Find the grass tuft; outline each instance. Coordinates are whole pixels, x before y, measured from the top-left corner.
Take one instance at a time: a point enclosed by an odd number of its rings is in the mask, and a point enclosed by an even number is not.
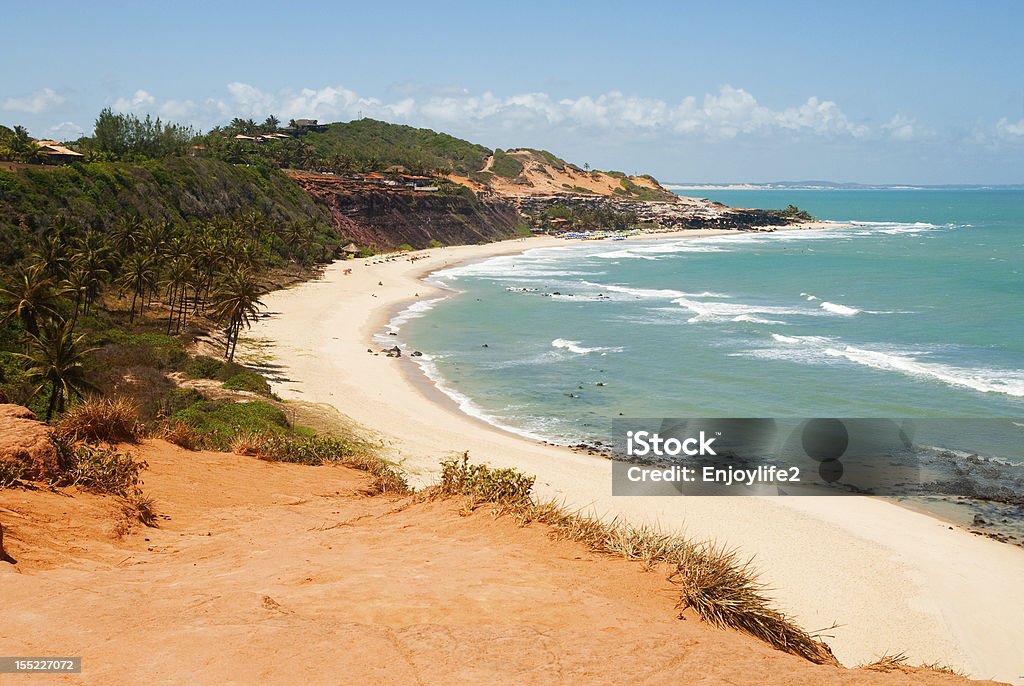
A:
[[[189,425],[181,421],[169,421],[162,425],[157,435],[160,438],[185,449],[192,451],[199,450],[203,444],[203,439],[202,435]]]
[[[374,478],[367,494],[410,494],[412,490],[400,470],[376,454],[372,445],[359,439],[319,436],[300,437],[275,434],[240,434],[235,440],[233,445],[251,455],[267,460],[311,465],[338,464],[369,473]]]
[[[895,670],[901,670],[907,666],[908,657],[902,652],[890,654],[888,653],[882,655],[878,659],[871,663],[861,665],[862,668],[873,671],[887,672]]]
[[[460,458],[449,458],[441,462],[442,471],[440,483],[434,493],[440,497],[457,496],[467,496],[470,501],[470,510],[479,502],[491,503],[502,506],[511,506],[528,503],[535,477],[525,475],[513,469],[496,469],[484,464],[470,464],[468,451]]]
[[[60,437],[71,442],[81,441],[119,443],[124,442],[137,443],[142,434],[142,426],[139,420],[139,406],[132,400],[121,397],[95,398],[88,399],[74,406],[63,415],[55,426],[55,433]]]
[[[637,526],[616,520],[605,522],[568,509],[557,501],[537,501],[530,495],[535,478],[511,469],[499,469],[470,464],[467,452],[462,457],[442,461],[441,482],[423,495],[429,498],[468,496],[473,504],[488,502],[495,504],[497,511],[514,516],[521,525],[537,522],[549,526],[553,537],[580,542],[595,553],[611,555],[641,562],[648,568],[664,563],[674,568],[669,578],[680,587],[679,607],[693,609],[704,621],[745,631],[779,649],[820,664],[839,664],[828,647],[779,611],[773,609],[764,594],[765,588],[757,579],[750,560],[741,561],[735,551],[709,544],[697,544],[681,536],[664,533],[649,525]]]
[[[52,483],[56,486],[77,486],[94,492],[118,495],[124,497],[136,491],[140,481],[140,473],[148,466],[146,462],[137,460],[129,453],[121,453],[112,448],[99,447],[85,443],[74,443],[58,436],[52,436],[51,439],[57,451],[58,460],[58,473]]]
[[[13,487],[18,485],[24,473],[24,466],[16,462],[6,462],[0,462],[0,490]]]
[[[784,651],[799,655],[815,663],[835,663],[835,658],[826,645],[796,625],[791,619],[772,607],[765,594],[766,588],[752,567],[752,559],[742,560],[735,550],[712,544],[690,547],[669,579],[680,587],[679,607],[693,609],[704,621],[720,627],[730,627],[744,631]]]

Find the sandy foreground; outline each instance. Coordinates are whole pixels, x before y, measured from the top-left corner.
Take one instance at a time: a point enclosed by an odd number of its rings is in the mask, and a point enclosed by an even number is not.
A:
[[[577,543],[550,540],[543,525],[519,526],[508,517],[494,519],[487,506],[468,513],[462,501],[416,502],[409,498],[364,495],[366,475],[345,468],[280,464],[224,453],[190,452],[159,440],[128,448],[149,463],[144,485],[162,513],[158,529],[137,527],[122,538],[111,535],[120,517],[115,499],[90,494],[31,490],[4,491],[0,500],[7,549],[19,564],[0,564],[0,655],[83,657],[81,675],[0,675],[0,683],[177,684],[728,684],[954,685],[966,680],[928,670],[884,673],[814,665],[738,632],[717,630],[675,609],[677,594],[662,571],[644,571],[639,564],[593,554]]]
[[[779,605],[809,631],[840,624],[826,634],[837,657],[847,666],[873,660],[883,653],[905,652],[914,663],[939,661],[963,669],[972,676],[1018,683],[1024,672],[1024,550],[975,536],[931,517],[870,498],[637,498],[611,497],[611,462],[531,441],[494,428],[459,411],[453,402],[430,385],[410,359],[369,354],[383,347],[372,339],[395,313],[412,302],[444,294],[420,280],[426,273],[459,263],[534,248],[564,245],[563,240],[545,237],[423,251],[414,263],[404,258],[382,263],[373,259],[334,263],[321,278],[264,297],[270,315],[258,322],[249,334],[248,355],[273,362],[273,389],[283,397],[330,405],[381,435],[390,451],[419,484],[431,482],[440,458],[468,450],[473,459],[537,474],[537,492],[603,517],[657,523],[661,528],[730,544],[754,556]],[[671,234],[699,236],[709,231]]]

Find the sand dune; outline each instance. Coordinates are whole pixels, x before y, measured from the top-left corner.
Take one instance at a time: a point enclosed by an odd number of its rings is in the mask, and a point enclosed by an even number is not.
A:
[[[482,508],[468,515],[457,501],[415,503],[408,499],[362,496],[365,476],[345,468],[275,464],[229,454],[186,451],[161,441],[149,441],[140,450],[150,466],[144,484],[163,516],[159,529],[138,528],[121,540],[110,534],[119,517],[112,497],[19,490],[0,493],[0,518],[7,527],[7,546],[19,565],[0,564],[0,644],[7,655],[82,655],[84,673],[74,676],[35,675],[32,683],[361,684],[563,684],[680,683],[953,684],[965,680],[929,671],[883,673],[813,665],[741,634],[713,629],[689,615],[677,620],[674,591],[662,572],[643,572],[637,564],[593,555],[577,544],[550,540],[543,525],[523,528]]]

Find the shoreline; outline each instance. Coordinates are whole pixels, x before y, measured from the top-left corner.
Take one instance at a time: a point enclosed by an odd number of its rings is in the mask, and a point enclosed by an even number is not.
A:
[[[844,665],[870,661],[883,653],[905,651],[913,661],[948,663],[979,677],[1016,678],[1021,667],[1015,660],[1019,616],[1024,613],[1024,600],[1013,598],[1024,574],[1024,551],[954,529],[934,518],[888,503],[867,499],[745,499],[741,508],[731,498],[674,499],[610,497],[610,462],[557,446],[535,442],[465,414],[410,361],[365,352],[381,345],[372,339],[409,303],[438,296],[443,290],[423,282],[421,277],[440,269],[497,255],[568,244],[559,238],[533,237],[480,246],[459,246],[421,251],[415,263],[405,257],[368,266],[371,259],[334,263],[316,280],[267,295],[265,299],[272,316],[259,320],[248,337],[271,341],[268,351],[282,370],[271,382],[280,396],[330,404],[355,421],[385,437],[389,451],[396,454],[414,482],[428,483],[441,458],[469,449],[472,459],[536,474],[538,495],[562,498],[568,504],[607,518],[616,516],[739,547],[746,554],[753,554],[778,606],[811,631],[839,622],[827,640]],[[735,231],[689,231],[636,236],[628,241],[739,233]]]

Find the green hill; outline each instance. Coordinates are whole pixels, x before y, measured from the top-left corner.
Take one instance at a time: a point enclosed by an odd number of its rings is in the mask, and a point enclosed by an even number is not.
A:
[[[108,232],[121,217],[134,216],[143,220],[166,221],[177,224],[221,218],[234,218],[255,211],[272,223],[283,224],[298,222],[321,225],[323,234],[329,233],[327,211],[281,171],[264,166],[241,166],[210,159],[170,157],[137,163],[96,162],[57,167],[38,166],[14,172],[0,169],[0,264],[8,264],[22,257],[36,237],[44,234],[58,216],[73,218],[77,224]]]
[[[371,119],[362,119],[357,121],[330,124],[324,132],[309,132],[301,139],[315,150],[319,158],[329,163],[335,160],[372,170],[382,170],[393,165],[403,166],[411,171],[468,174],[481,168],[492,151],[485,147],[433,130],[393,124]]]

